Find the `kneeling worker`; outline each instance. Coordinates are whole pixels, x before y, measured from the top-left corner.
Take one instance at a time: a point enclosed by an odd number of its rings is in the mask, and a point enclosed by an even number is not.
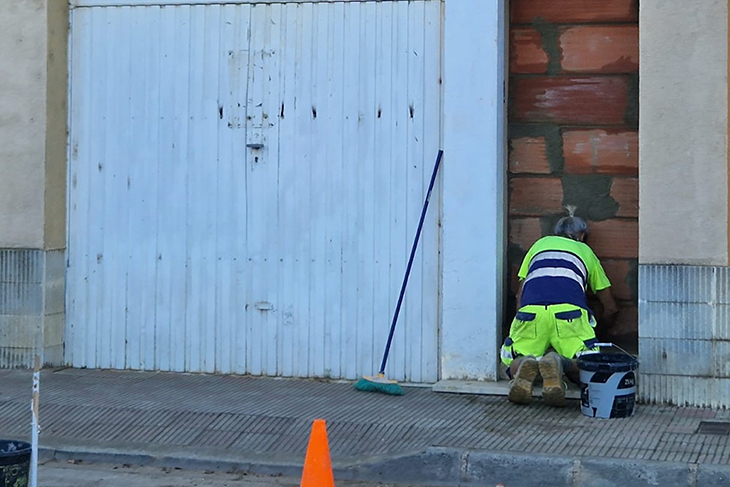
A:
[[[598,297],[604,309],[603,319],[610,323],[618,311],[610,289],[611,284],[598,258],[584,241],[588,233],[587,223],[581,218],[573,215],[575,208],[568,207],[570,216],[562,218],[555,227],[555,236],[542,237],[528,251],[518,273],[521,283],[517,298],[517,312],[501,350],[501,360],[508,367],[507,374],[512,380],[508,397],[511,402],[518,404],[530,404],[533,384],[539,372],[543,381],[543,397],[547,405],[565,407],[565,392],[563,373],[573,382],[578,383],[578,369],[575,357],[578,352],[594,349],[597,341],[594,329],[596,321],[587,303],[586,290],[588,286]]]

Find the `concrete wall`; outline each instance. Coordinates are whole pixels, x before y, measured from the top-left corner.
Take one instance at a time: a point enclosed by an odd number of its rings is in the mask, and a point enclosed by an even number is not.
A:
[[[728,0],[643,0],[641,4],[640,133],[640,263],[671,264],[728,265],[728,172],[727,141],[728,128],[727,103]]]
[[[41,353],[44,363],[61,364],[63,356],[66,201],[67,75],[68,5],[66,0],[14,0],[0,9],[0,75],[5,81],[0,96],[0,229],[0,366],[31,366],[35,353]]]
[[[44,225],[44,248],[52,250],[63,249],[66,245],[67,136],[68,76],[68,53],[69,13],[67,1],[48,0],[47,17],[47,48],[46,105],[45,184]]]
[[[66,131],[68,2],[56,0],[16,0],[5,5],[0,20],[0,75],[5,81],[4,88],[0,93],[0,166],[3,176],[0,180],[0,248],[59,249],[65,247],[66,189]]]
[[[641,57],[640,84],[640,164],[639,352],[641,357],[639,394],[644,401],[685,405],[720,407],[730,406],[730,292],[730,269],[728,259],[728,0],[642,0],[640,18]]]
[[[47,23],[46,0],[18,0],[4,4],[0,18],[0,75],[4,81],[0,96],[0,171],[3,176],[0,180],[0,248],[27,248],[42,249],[44,245],[44,205],[45,155],[47,63]]]

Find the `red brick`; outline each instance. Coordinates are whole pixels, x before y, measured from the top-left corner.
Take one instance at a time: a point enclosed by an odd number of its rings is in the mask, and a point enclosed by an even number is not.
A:
[[[612,22],[638,22],[638,10],[636,6],[636,0],[510,0],[511,23],[522,23],[527,24],[539,19],[552,23],[589,23]]]
[[[510,183],[509,215],[534,216],[539,216],[553,214],[561,211],[562,207],[563,193],[562,184],[560,178],[513,178]]]
[[[551,172],[548,164],[546,148],[546,141],[544,137],[523,137],[509,140],[510,151],[509,154],[509,172],[514,173],[548,174]]]
[[[532,28],[515,28],[510,30],[510,73],[523,74],[544,74],[547,70],[549,59],[547,54],[544,50],[542,44],[542,36],[538,31]]]
[[[509,221],[509,243],[517,245],[523,250],[526,251],[539,239],[543,237],[539,218],[511,218]],[[517,265],[522,264],[519,261]]]
[[[639,182],[637,178],[614,178],[611,187],[610,196],[619,203],[619,209],[616,216],[621,217],[638,218],[639,214]]]
[[[630,261],[626,260],[613,260],[607,259],[601,261],[603,267],[612,284],[612,292],[615,298],[621,300],[631,300],[632,298],[630,287],[626,281],[626,277],[630,271]]]
[[[639,61],[639,36],[638,25],[614,25],[610,26],[587,26],[565,27],[560,29],[560,46],[562,51],[561,64],[563,71],[574,73],[634,73],[638,71]]]
[[[573,174],[601,173],[606,174],[623,174],[638,175],[638,132],[632,131],[605,129],[607,130],[575,130],[563,132],[563,145],[565,162],[564,171]]]
[[[628,79],[620,76],[604,76],[600,77],[547,77],[513,78],[511,85],[511,93],[510,120],[516,122],[543,122],[567,124],[612,125],[623,124],[628,102]]]
[[[638,221],[634,220],[611,219],[599,222],[589,222],[589,228],[590,234],[588,239],[588,243],[592,248],[598,257],[602,259],[615,258],[636,259],[638,256]]]

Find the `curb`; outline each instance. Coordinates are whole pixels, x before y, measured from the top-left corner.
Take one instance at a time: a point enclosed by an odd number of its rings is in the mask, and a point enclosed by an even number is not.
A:
[[[627,487],[659,486],[666,487],[718,487],[730,485],[730,465],[696,464],[597,458],[591,457],[567,458],[557,456],[496,452],[437,447],[431,447],[423,451],[397,455],[368,457],[353,461],[333,461],[333,472],[336,479],[346,480],[420,484],[436,486],[482,487],[501,483],[513,487],[533,487],[537,485],[548,485],[556,487],[612,487],[619,485]],[[64,443],[53,445],[46,442],[39,450],[41,460],[79,460],[92,462],[204,470],[210,470],[299,477],[302,471],[303,457],[286,456],[233,454],[229,451],[197,449],[193,455],[190,449],[164,447],[126,448],[91,447]]]
[[[514,487],[533,487],[540,485],[575,487],[614,487],[618,485],[629,487],[657,486],[668,487],[717,487],[730,485],[730,465],[694,464],[581,457],[572,459],[556,456],[495,452],[432,447],[421,453],[377,461],[364,461],[335,472],[338,478],[353,480],[378,480],[386,482],[422,483],[427,485],[464,486],[481,487],[500,483]]]

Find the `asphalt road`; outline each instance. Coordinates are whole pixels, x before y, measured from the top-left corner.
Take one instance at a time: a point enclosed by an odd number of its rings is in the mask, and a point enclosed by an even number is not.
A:
[[[300,479],[291,477],[274,477],[249,474],[238,472],[202,471],[168,468],[105,464],[99,463],[47,461],[39,465],[38,480],[38,487],[299,487]],[[376,482],[365,482],[343,481],[335,479],[336,487],[428,487],[428,486],[408,484],[388,484]]]

